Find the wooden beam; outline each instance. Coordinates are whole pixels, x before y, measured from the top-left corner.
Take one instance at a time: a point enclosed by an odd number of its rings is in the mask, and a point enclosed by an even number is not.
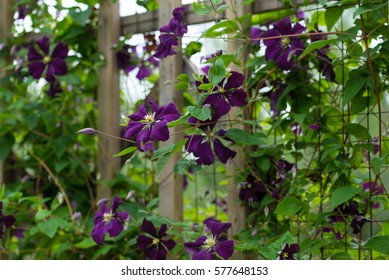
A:
[[[98,130],[111,135],[119,136],[120,132],[119,126],[120,116],[119,72],[118,70],[115,53],[112,47],[119,42],[120,32],[120,24],[119,3],[113,4],[111,0],[101,0],[100,5],[98,29],[98,41],[99,51],[104,55],[105,63],[99,70],[99,78],[97,99],[98,113]],[[99,143],[97,168],[99,179],[104,181],[114,178],[115,174],[120,168],[120,158],[112,156],[120,151],[120,142],[114,139],[99,135]],[[104,182],[100,182],[97,188],[97,199],[113,196],[110,189]]]
[[[121,21],[122,31],[121,29],[122,34],[135,34],[156,31],[159,29],[160,25],[159,15],[158,11],[152,11],[144,13],[132,15],[124,17],[122,17]],[[282,5],[280,1],[272,0],[256,0],[251,6],[251,10],[252,14],[256,14],[274,10],[282,9]],[[186,11],[185,20],[188,25],[198,24],[215,21],[215,15],[199,15],[194,12],[191,4],[185,5]],[[296,5],[303,5],[305,2],[305,0],[295,0]],[[164,5],[160,4],[162,10],[166,6]],[[310,2],[314,3],[315,1],[311,0]]]
[[[232,164],[227,168],[228,182],[227,189],[228,193],[227,198],[227,214],[232,225],[230,233],[233,238],[243,229],[246,228],[246,223],[247,209],[239,198],[239,183],[236,182],[235,175],[245,168],[245,158],[242,151],[237,151],[237,154]],[[251,12],[251,7],[247,5],[240,5],[241,1],[233,0],[227,0],[226,3],[229,7],[226,12],[227,18],[233,18],[237,15],[239,17]],[[232,54],[240,48],[242,44],[240,41],[229,40],[227,44],[227,53]],[[239,118],[239,108],[233,107],[232,108],[229,114],[233,119]],[[243,259],[243,255],[240,253],[235,253],[232,257],[234,259]],[[234,71],[243,72],[240,68],[233,64],[229,67]],[[241,61],[242,65],[245,65],[245,61],[248,55],[244,53],[241,57]],[[250,36],[249,22],[247,25],[242,27],[246,29],[247,33],[246,35]],[[240,124],[235,126],[235,128],[246,129],[243,125]]]
[[[181,175],[174,176],[174,163],[181,158],[181,154],[175,154],[168,162],[162,171],[160,176],[159,195],[160,202],[159,207],[159,211],[160,215],[166,217],[179,221],[183,220],[183,179]],[[161,105],[165,105],[171,101],[174,103],[180,113],[182,113],[183,101],[182,93],[175,91],[175,83],[164,84],[164,82],[175,79],[183,71],[183,60],[181,54],[177,54],[166,58],[160,62],[160,87],[159,102]],[[159,25],[161,26],[167,24],[172,17],[172,12],[174,8],[181,6],[181,0],[170,0],[164,5],[160,5],[159,14]],[[170,130],[170,138],[167,142],[163,143],[163,146],[176,143],[183,138],[182,133],[179,133],[182,128],[176,127],[171,129]]]

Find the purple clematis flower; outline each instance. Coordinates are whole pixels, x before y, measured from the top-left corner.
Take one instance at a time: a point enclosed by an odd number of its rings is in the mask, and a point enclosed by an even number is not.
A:
[[[268,61],[270,60],[275,61],[278,66],[284,70],[288,70],[292,68],[293,62],[293,56],[301,54],[305,48],[304,43],[296,36],[289,36],[294,35],[300,34],[306,29],[301,24],[297,23],[292,26],[290,17],[287,17],[273,24],[273,29],[268,31],[263,34],[262,38],[264,38],[264,43],[267,48],[265,52],[265,57]]]
[[[183,17],[185,12],[185,7],[179,7],[174,9],[172,13],[173,17],[168,24],[161,27],[160,32],[164,33],[159,36],[160,43],[157,48],[154,56],[160,59],[163,59],[168,56],[176,54],[176,52],[173,48],[173,46],[178,46],[178,38],[183,36],[188,31],[187,26],[183,21]]]
[[[385,194],[386,191],[384,186],[373,182],[364,182],[366,183],[362,183],[362,185],[363,189],[367,192],[371,192],[373,196],[374,195],[381,195]],[[379,208],[380,206],[379,202],[372,202],[371,205],[372,208]]]
[[[230,76],[222,81],[212,89],[212,92],[216,92],[208,95],[204,100],[203,105],[209,104],[211,108],[215,115],[219,117],[226,114],[231,110],[231,106],[241,107],[247,105],[247,96],[246,92],[242,89],[242,85],[244,80],[244,75],[236,71],[232,71]],[[202,82],[196,81],[196,86],[198,87],[202,84],[208,84],[209,82],[208,78],[204,75]],[[197,90],[201,93],[205,91],[199,89]]]
[[[282,248],[278,253],[277,261],[278,260],[296,260],[296,257],[293,255],[300,251],[299,246],[298,244],[293,244],[289,245],[288,243],[285,243]]]
[[[243,201],[248,203],[251,204],[255,202],[261,201],[263,198],[267,193],[266,189],[263,183],[255,178],[252,174],[249,174],[246,178],[246,182],[241,183],[241,188],[239,194],[239,198]]]
[[[350,201],[352,202],[347,202],[342,204],[337,207],[336,208],[336,214],[328,217],[331,223],[338,222],[348,222],[350,217],[352,218],[350,225],[352,229],[354,234],[359,234],[362,230],[363,225],[367,222],[371,222],[370,220],[365,217],[366,212],[360,212],[359,209],[359,203],[355,201]]]
[[[231,141],[229,138],[225,137],[226,131],[220,130],[214,133],[214,128],[215,124],[211,123],[203,124],[199,126],[201,133],[200,135],[195,134],[193,135],[189,135],[183,136],[189,140],[185,143],[185,147],[187,151],[192,153],[197,158],[195,163],[199,164],[210,165],[215,161],[215,154],[222,163],[226,163],[230,160],[236,156],[236,152],[224,146],[220,139]],[[188,121],[193,123],[194,118],[189,118]]]
[[[104,237],[107,232],[111,237],[115,237],[119,235],[123,229],[123,225],[128,219],[130,215],[126,212],[117,212],[120,203],[124,203],[121,199],[115,196],[110,209],[106,207],[107,200],[103,201],[100,211],[96,213],[93,221],[94,223],[94,227],[92,230],[91,235],[93,239],[97,244],[102,245],[104,244]]]
[[[128,139],[135,137],[135,140],[138,150],[142,151],[151,149],[150,145],[156,141],[165,141],[169,139],[169,131],[167,125],[167,123],[178,119],[180,116],[174,104],[170,102],[165,106],[158,106],[154,100],[150,98],[148,102],[151,106],[151,112],[147,111],[145,103],[140,106],[137,112],[129,116],[130,121],[128,123],[125,130],[124,137]]]
[[[166,224],[162,224],[157,233],[157,230],[152,222],[147,220],[144,218],[141,228],[142,231],[147,233],[149,235],[140,235],[137,239],[137,244],[138,248],[143,249],[145,254],[149,259],[158,260],[165,260],[167,255],[168,251],[172,250],[176,245],[175,241],[171,239],[167,240],[163,238],[166,237],[167,226]]]
[[[201,236],[194,242],[188,242],[184,244],[185,249],[191,256],[193,260],[210,260],[214,258],[219,258],[226,259],[230,258],[234,251],[234,242],[227,239],[227,230],[231,227],[231,223],[223,223],[213,218],[209,218],[204,220],[205,228],[205,235]]]
[[[280,80],[276,80],[272,83],[273,87],[270,91],[269,91],[262,94],[263,97],[268,97],[270,101],[270,108],[273,113],[272,116],[273,120],[274,119],[280,115],[281,111],[278,102],[283,95],[287,87],[287,85]],[[292,91],[287,94],[289,94],[293,96],[294,92]]]
[[[4,228],[9,228],[14,224],[16,220],[14,216],[12,215],[4,215],[3,212],[3,203],[4,202],[0,201],[0,239],[2,239],[3,238]]]
[[[323,48],[315,50],[316,56],[319,62],[319,71],[321,71],[327,79],[327,80],[332,82],[335,81],[335,73],[332,66],[332,60],[327,54],[327,53],[329,49],[329,45],[327,45],[323,47]],[[312,42],[328,39],[326,35],[321,34],[320,35],[321,31],[317,31],[317,33],[310,36]]]
[[[36,41],[36,46],[33,45],[29,47],[28,56],[29,66],[28,64],[29,72],[34,79],[39,79],[42,75],[46,68],[45,79],[49,82],[53,82],[56,80],[55,76],[61,76],[67,74],[67,66],[65,60],[68,54],[68,47],[62,42],[58,43],[50,55],[49,38],[46,36]]]

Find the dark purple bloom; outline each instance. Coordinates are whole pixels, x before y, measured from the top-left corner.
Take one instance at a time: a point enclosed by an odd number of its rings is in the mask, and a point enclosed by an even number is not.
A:
[[[278,106],[278,101],[284,93],[287,87],[281,80],[275,80],[273,83],[273,88],[269,91],[265,93],[261,96],[268,97],[270,101],[270,108],[273,113],[272,117],[275,118],[281,113],[280,109]]]
[[[194,242],[188,242],[184,244],[185,249],[191,256],[193,260],[210,260],[214,258],[218,258],[227,259],[233,254],[234,250],[234,242],[227,239],[227,230],[231,227],[231,223],[223,223],[213,218],[209,218],[204,220],[205,230],[205,235],[201,236]]]
[[[145,102],[140,106],[137,112],[129,116],[129,121],[125,129],[124,138],[129,139],[135,137],[135,140],[138,150],[143,151],[146,149],[150,149],[150,143],[157,141],[165,141],[169,139],[169,131],[167,125],[167,123],[178,119],[180,116],[174,104],[170,102],[165,106],[158,106],[154,100],[150,98],[148,102],[151,106],[151,113],[146,108]]]
[[[94,223],[94,227],[92,230],[91,235],[94,241],[98,244],[103,245],[104,241],[105,234],[108,233],[111,237],[115,237],[119,235],[123,229],[123,225],[130,215],[126,212],[117,212],[119,204],[123,202],[121,199],[115,196],[110,209],[108,209],[106,205],[107,201],[103,201],[100,211],[96,213],[93,221]]]
[[[27,8],[25,5],[19,5],[17,9],[17,19],[19,20],[24,20],[28,13]]]
[[[292,131],[295,135],[300,136],[303,134],[303,130],[301,126],[296,122],[293,123],[292,124],[291,122],[290,127]]]
[[[12,215],[4,215],[3,212],[3,203],[4,202],[0,201],[0,239],[2,239],[3,238],[4,228],[9,228],[14,224],[16,220],[14,216]]]
[[[329,45],[327,45],[323,47],[323,48],[315,50],[316,56],[319,62],[319,68],[318,66],[319,71],[321,71],[327,79],[327,80],[332,82],[335,81],[335,73],[332,66],[332,60],[327,54],[327,53],[329,49]],[[327,40],[327,35],[321,34],[320,35],[321,31],[316,31],[319,33],[313,34],[310,37],[312,42],[323,40]]]
[[[251,30],[251,41],[254,45],[254,43],[258,43],[261,35],[263,32],[262,30],[258,28],[252,27]]]
[[[149,259],[158,260],[165,260],[167,255],[168,251],[172,250],[176,245],[175,241],[171,239],[163,239],[168,235],[166,234],[167,228],[167,224],[162,224],[157,233],[157,230],[152,222],[147,220],[144,218],[141,226],[141,230],[149,235],[140,235],[137,239],[137,244],[138,248],[143,249],[145,254]]]
[[[67,66],[65,60],[68,54],[68,47],[62,42],[58,43],[50,55],[49,38],[46,36],[36,41],[36,46],[33,45],[29,47],[28,56],[29,66],[28,64],[29,72],[34,79],[39,79],[42,75],[46,68],[45,79],[49,82],[55,82],[55,76],[61,76],[67,74]]]
[[[251,203],[261,201],[266,194],[267,192],[265,187],[263,183],[255,178],[252,174],[249,174],[246,178],[246,182],[241,183],[241,189],[240,187],[239,197],[241,200],[251,204]]]
[[[25,237],[24,232],[25,230],[22,228],[16,228],[14,231],[14,236],[19,239],[23,239]]]
[[[179,7],[174,9],[172,13],[173,17],[168,24],[161,27],[160,32],[164,33],[159,36],[160,43],[157,48],[154,56],[160,59],[162,59],[168,56],[176,54],[176,52],[173,48],[174,46],[178,46],[178,38],[181,37],[188,31],[187,26],[183,21],[184,11],[185,13],[185,7]]]
[[[385,194],[386,191],[383,185],[380,185],[373,182],[364,182],[366,183],[362,183],[362,185],[363,189],[367,192],[371,192],[373,196],[374,195],[381,195]],[[380,206],[380,204],[378,202],[374,203],[372,201],[371,207],[374,208],[379,208]]]
[[[203,105],[209,104],[215,116],[219,117],[226,114],[231,110],[231,106],[241,107],[247,105],[247,96],[246,92],[242,89],[242,85],[244,81],[244,75],[236,71],[232,71],[230,76],[217,84],[212,90],[213,93],[209,94],[204,100]],[[208,78],[204,76],[202,82],[202,83],[196,81],[196,86],[198,87],[202,84],[208,84],[209,82]],[[204,92],[204,90],[198,89],[199,92]]]
[[[136,54],[136,48],[128,45],[124,45],[123,48],[116,52],[116,58],[118,66],[118,68],[124,72],[127,75],[137,67],[137,57],[133,58],[130,53],[130,50],[134,57]]]
[[[185,143],[185,147],[187,151],[192,153],[196,158],[196,163],[198,164],[211,165],[215,160],[215,154],[222,163],[226,163],[233,158],[236,154],[236,152],[224,146],[221,139],[232,141],[225,137],[226,131],[220,130],[214,133],[214,124],[205,124],[200,126],[201,134],[188,135],[183,136],[189,140]]]
[[[309,129],[310,129],[314,131],[319,129],[320,127],[318,124],[314,123],[314,124],[309,125]]]
[[[293,62],[293,56],[301,54],[305,48],[304,43],[296,36],[289,36],[292,35],[297,35],[302,33],[306,28],[298,23],[296,23],[292,26],[290,17],[287,17],[273,24],[273,29],[270,30],[264,33],[262,37],[264,38],[264,43],[266,47],[265,57],[268,61],[270,60],[275,61],[278,66],[284,70],[288,70],[292,68]]]
[[[282,160],[279,160],[276,167],[277,167],[278,171],[279,179],[278,179],[273,183],[277,184],[281,184],[285,179],[288,172],[292,171],[294,177],[295,168],[296,168],[294,164],[287,162],[289,161],[284,160],[280,159]]]
[[[59,80],[54,80],[54,81],[49,83],[48,95],[52,97],[53,98],[57,96],[57,94],[62,93],[63,91],[61,84]]]
[[[293,255],[300,251],[299,246],[298,244],[293,244],[289,245],[288,243],[285,243],[282,248],[278,253],[277,261],[278,260],[296,260],[296,257]]]
[[[355,234],[359,234],[361,232],[362,228],[365,223],[371,221],[365,218],[365,212],[360,212],[359,210],[359,206],[358,202],[354,201],[350,201],[352,202],[347,202],[342,204],[337,207],[335,211],[335,215],[329,216],[330,223],[331,222],[348,222],[350,218],[352,219],[350,225],[350,226],[353,230],[354,235]]]

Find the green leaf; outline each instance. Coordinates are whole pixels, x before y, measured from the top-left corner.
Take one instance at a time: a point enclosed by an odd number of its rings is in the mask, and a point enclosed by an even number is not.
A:
[[[282,248],[285,243],[292,244],[296,243],[294,236],[288,231],[284,232],[279,238],[270,244],[266,247],[262,249],[260,249],[260,253],[268,259],[270,260],[274,260],[278,257],[278,253]]]
[[[264,135],[258,133],[256,134],[251,134],[243,130],[235,128],[231,129],[230,129],[226,132],[226,136],[237,143],[241,144],[250,145],[256,145],[265,144],[265,143],[261,138],[265,137],[264,136]]]
[[[51,215],[51,211],[50,211],[46,209],[41,209],[43,210],[40,210],[36,213],[35,218],[36,223],[37,223],[43,219]]]
[[[77,248],[83,249],[87,249],[93,247],[97,245],[94,240],[90,237],[88,238],[87,238],[78,243],[77,242],[74,246]]]
[[[15,140],[14,136],[12,134],[8,133],[0,138],[0,161],[4,161],[7,157],[11,151],[12,149],[13,143],[14,145]]]
[[[84,11],[82,11],[78,8],[72,9],[69,11],[69,16],[78,24],[82,26],[86,25],[93,11],[93,7],[91,6]]]
[[[207,106],[205,106],[201,108],[194,106],[188,106],[187,108],[189,113],[194,117],[202,121],[204,121],[210,119],[211,115],[211,111],[209,107]]]
[[[175,152],[181,152],[183,147],[188,139],[183,139],[176,143],[177,144],[172,144],[165,147],[161,148],[156,151],[151,159],[151,160],[155,160],[158,159],[156,165],[156,172],[158,176],[166,164],[169,159],[173,156]]]
[[[340,6],[337,6],[333,7],[328,7],[326,10],[325,15],[325,19],[327,27],[327,30],[330,31],[339,20],[341,18],[344,8]]]
[[[116,157],[120,157],[128,154],[133,152],[133,151],[137,150],[137,147],[133,146],[131,147],[129,147],[125,149],[118,153],[119,154],[113,155]]]
[[[195,41],[191,41],[185,48],[184,52],[185,56],[190,57],[195,54],[201,51],[202,45],[202,43]]]
[[[57,221],[53,220],[46,220],[45,222],[41,222],[37,224],[37,226],[39,230],[50,238],[53,238],[58,229],[58,225]]]
[[[151,209],[158,204],[159,200],[158,196],[157,198],[152,199],[147,205],[146,207],[149,209]]]
[[[386,255],[389,255],[389,236],[387,235],[383,235],[385,236],[376,236],[369,239],[367,241],[365,244],[365,247],[374,251],[376,251],[382,253]]]
[[[385,7],[386,8],[388,4],[389,3],[385,3],[380,5],[373,4],[367,3],[369,4],[364,4],[361,6],[354,12],[353,17],[354,19],[358,16],[365,13],[380,9]]]
[[[371,165],[372,163],[373,170],[375,174],[379,174],[381,172],[381,168],[387,163],[387,160],[388,154],[387,154],[380,157],[374,157],[371,161]]]
[[[357,192],[357,189],[351,186],[344,186],[346,187],[341,187],[335,190],[332,195],[331,201],[332,207],[333,209],[345,202],[354,197]]]
[[[343,106],[344,106],[353,99],[363,87],[365,85],[366,79],[365,77],[354,77],[348,81],[345,87],[343,95],[343,103],[342,101]]]
[[[69,73],[63,76],[59,76],[55,77],[62,81],[66,83],[67,84],[74,85],[76,86],[81,84],[81,79],[76,74],[72,73]]]
[[[226,67],[222,59],[220,58],[216,60],[214,64],[211,65],[208,76],[210,82],[215,85],[222,81],[225,77],[227,72],[226,69]]]
[[[212,38],[217,37],[223,34],[228,34],[236,31],[236,28],[238,24],[236,20],[226,20],[218,23],[214,25],[202,33],[200,37],[197,39],[199,40],[206,37],[207,38]]]
[[[324,40],[316,41],[308,45],[308,46],[300,56],[298,59],[300,60],[302,59],[308,54],[314,50],[323,48],[324,46],[335,43],[338,40],[334,39],[326,39],[328,40]]]
[[[303,202],[295,197],[291,196],[288,196],[279,203],[275,211],[276,214],[286,216],[291,216],[295,214],[302,209],[303,205]]]
[[[196,14],[203,15],[208,15],[212,13],[212,8],[208,5],[203,2],[193,2],[192,5],[193,10]]]
[[[224,1],[222,0],[210,0],[211,3],[216,6],[217,5],[218,5]]]
[[[348,123],[350,124],[345,124],[345,128],[348,133],[354,136],[359,139],[364,140],[372,139],[371,138],[370,134],[367,128],[359,124],[353,123]]]

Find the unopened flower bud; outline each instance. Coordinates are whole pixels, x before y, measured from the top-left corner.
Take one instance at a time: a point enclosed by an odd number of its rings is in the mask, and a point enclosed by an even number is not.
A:
[[[82,129],[76,132],[76,134],[80,134],[79,133],[87,135],[91,135],[96,133],[96,130],[92,128],[85,128],[83,129]]]

